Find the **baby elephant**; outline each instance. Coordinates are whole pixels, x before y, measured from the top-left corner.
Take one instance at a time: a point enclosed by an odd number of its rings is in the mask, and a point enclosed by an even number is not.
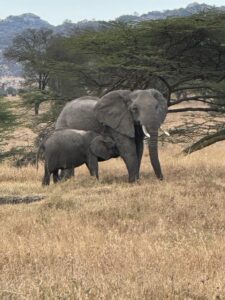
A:
[[[51,173],[52,174],[54,183],[59,181],[58,171],[61,170],[78,167],[85,163],[89,170],[91,175],[98,177],[98,160],[107,160],[119,156],[114,141],[109,137],[103,136],[91,131],[86,131],[70,129],[61,129],[56,131],[45,140],[43,142],[40,146],[37,155],[37,166],[38,164],[39,152],[43,149],[45,158],[44,175],[42,182],[43,185],[49,185]]]

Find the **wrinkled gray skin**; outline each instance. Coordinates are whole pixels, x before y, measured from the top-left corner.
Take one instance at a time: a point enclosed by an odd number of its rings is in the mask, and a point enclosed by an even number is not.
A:
[[[97,101],[96,99],[85,98],[74,100],[70,102],[64,107],[57,120],[56,124],[56,128],[73,128],[81,130],[92,130],[106,135],[112,138],[115,142],[120,155],[124,161],[128,170],[129,182],[135,182],[139,177],[139,173],[143,150],[143,145],[144,133],[142,128],[143,124],[150,136],[148,143],[151,164],[158,179],[162,180],[163,176],[160,165],[158,154],[158,130],[166,117],[167,111],[167,101],[160,92],[154,89],[138,90],[133,91],[127,90],[118,90],[110,92]]]
[[[43,142],[39,148],[37,155],[37,164],[40,150],[44,150],[45,164],[44,176],[42,183],[44,185],[49,185],[51,173],[52,174],[54,183],[59,181],[58,171],[78,167],[85,163],[90,171],[91,176],[96,176],[98,179],[98,160],[107,160],[113,157],[117,157],[118,153],[113,140],[109,137],[104,137],[92,131],[86,131],[70,129],[64,129],[60,130],[57,130]]]

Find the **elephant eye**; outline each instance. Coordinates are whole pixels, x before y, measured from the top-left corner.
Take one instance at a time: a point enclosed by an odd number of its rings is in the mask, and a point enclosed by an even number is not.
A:
[[[131,109],[133,112],[137,112],[138,110],[137,106],[135,105],[134,104],[131,108]]]

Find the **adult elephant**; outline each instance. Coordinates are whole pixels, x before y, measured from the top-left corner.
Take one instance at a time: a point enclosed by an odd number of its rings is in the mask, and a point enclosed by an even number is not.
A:
[[[119,152],[127,167],[129,178],[129,182],[135,182],[139,177],[139,173],[143,149],[143,140],[145,134],[149,139],[148,144],[151,163],[155,173],[158,179],[162,180],[163,176],[160,165],[158,154],[158,130],[166,117],[167,111],[167,101],[160,92],[154,89],[138,90],[133,91],[127,90],[116,90],[108,93],[98,100],[84,97],[71,101],[64,107],[57,120],[56,125],[56,129],[61,128],[70,128],[84,130],[92,130],[102,134],[110,136],[115,142]]]

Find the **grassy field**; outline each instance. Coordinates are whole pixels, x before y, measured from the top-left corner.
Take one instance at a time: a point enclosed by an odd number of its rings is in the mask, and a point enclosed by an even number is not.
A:
[[[0,299],[199,299],[225,299],[225,173],[224,142],[186,157],[179,156],[181,149],[177,146],[165,146],[160,151],[165,180],[161,182],[157,181],[149,165],[147,152],[142,163],[142,177],[139,183],[128,184],[124,165],[120,159],[113,160],[100,164],[100,181],[90,178],[84,166],[77,170],[77,178],[57,185],[45,188],[41,188],[42,167],[36,172],[34,167],[15,169],[6,164],[0,165],[0,187],[1,195],[29,195],[45,194],[46,198],[38,203],[0,206]]]

